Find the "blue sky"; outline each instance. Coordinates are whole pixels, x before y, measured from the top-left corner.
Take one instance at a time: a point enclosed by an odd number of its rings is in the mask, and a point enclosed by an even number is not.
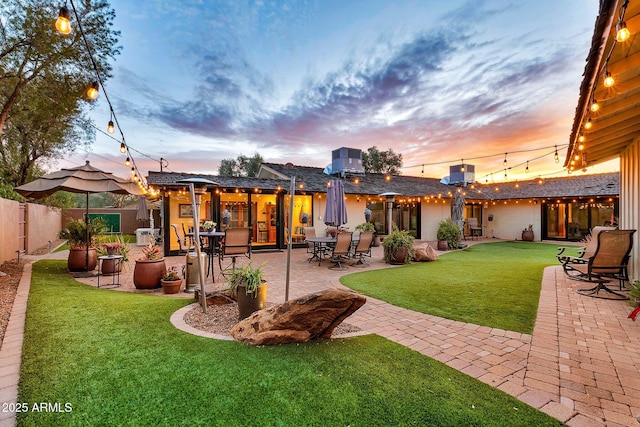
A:
[[[121,31],[122,54],[114,62],[114,77],[105,85],[127,142],[134,150],[134,158],[143,175],[149,170],[159,170],[159,164],[145,157],[168,159],[170,171],[216,173],[221,159],[260,153],[266,161],[323,167],[331,162],[331,150],[341,147],[391,149],[403,155],[405,175],[422,175],[430,177],[448,176],[449,161],[498,154],[493,157],[464,161],[476,165],[476,178],[504,181],[504,153],[508,153],[507,180],[560,175],[565,150],[559,149],[561,163],[555,164],[553,154],[534,160],[567,144],[598,7],[598,0],[474,1],[385,1],[311,0],[305,1],[111,0],[116,13],[115,28]],[[89,153],[80,153],[67,161],[80,164],[87,158],[95,165],[121,175],[127,174],[116,142],[99,133]],[[100,128],[109,121],[109,109],[102,95],[91,114]],[[617,165],[607,164],[588,172],[612,171]]]

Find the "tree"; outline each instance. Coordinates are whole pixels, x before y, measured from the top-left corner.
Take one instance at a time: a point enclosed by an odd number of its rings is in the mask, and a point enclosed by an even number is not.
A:
[[[367,149],[367,152],[363,152],[363,164],[365,172],[374,173],[388,173],[394,175],[399,175],[402,164],[402,154],[395,154],[392,149],[385,151],[379,151],[376,146],[374,146]]]
[[[78,143],[87,142],[92,138],[91,123],[84,119],[82,109],[87,101],[84,97],[85,88],[97,79],[94,63],[103,82],[111,77],[111,66],[108,61],[120,52],[116,46],[118,33],[111,28],[115,14],[106,0],[84,0],[77,12],[92,54],[87,50],[77,25],[76,16],[72,13],[72,25],[74,29],[70,35],[64,37],[56,31],[53,24],[58,14],[60,3],[47,0],[5,0],[0,5],[0,63],[0,150],[3,154],[0,165],[2,177],[14,185],[20,185],[35,177],[35,166],[40,162],[74,150]]]
[[[253,156],[249,157],[242,155],[238,156],[237,159],[223,159],[220,164],[218,172],[220,176],[241,176],[254,177],[256,176],[260,166],[264,160],[261,155],[255,152]]]

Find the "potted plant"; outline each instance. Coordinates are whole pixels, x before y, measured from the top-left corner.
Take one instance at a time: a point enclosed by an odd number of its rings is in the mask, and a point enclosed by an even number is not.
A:
[[[640,280],[635,280],[630,286],[630,292],[628,304],[635,309],[630,313],[628,317],[635,321],[637,316],[640,312]]]
[[[204,220],[203,227],[202,225],[203,230],[208,231],[215,230],[215,226],[217,225],[214,221],[206,220],[205,222]]]
[[[120,234],[115,234],[113,235],[109,235],[99,236],[97,240],[102,243],[97,245],[97,254],[100,258],[101,256],[118,255],[123,257],[118,262],[113,259],[104,259],[102,262],[102,274],[112,274],[121,271],[123,264],[129,261],[130,246],[126,239]]]
[[[534,226],[531,224],[529,224],[527,228],[525,228],[522,232],[522,236],[521,236],[523,241],[533,241],[534,239],[534,233],[532,227]]]
[[[236,295],[239,312],[239,320],[246,318],[254,312],[266,308],[266,299],[268,286],[263,278],[263,274],[262,265],[254,269],[250,263],[243,267],[238,267],[230,274],[228,279],[229,289],[232,295]]]
[[[70,247],[68,259],[68,269],[72,272],[91,271],[95,269],[97,265],[97,253],[95,245],[95,236],[103,232],[106,227],[103,219],[99,217],[90,219],[88,233],[88,242],[87,239],[87,225],[83,219],[77,219],[69,218],[67,225],[67,229],[60,233],[60,236],[67,239]]]
[[[163,290],[164,294],[174,294],[178,293],[182,284],[182,278],[180,278],[177,266],[171,266],[169,269],[164,271],[161,277],[161,283]]]
[[[161,286],[161,278],[166,269],[165,261],[159,247],[152,243],[148,243],[150,244],[142,248],[143,252],[143,256],[136,260],[134,271],[134,284],[137,289],[154,289]]]
[[[461,238],[461,231],[458,225],[453,221],[449,218],[440,221],[439,226],[437,233],[438,246],[438,250],[458,249]]]
[[[403,264],[408,263],[413,259],[414,253],[413,246],[414,238],[407,230],[400,230],[394,225],[391,233],[384,238],[382,244],[384,251],[384,261],[391,264]]]

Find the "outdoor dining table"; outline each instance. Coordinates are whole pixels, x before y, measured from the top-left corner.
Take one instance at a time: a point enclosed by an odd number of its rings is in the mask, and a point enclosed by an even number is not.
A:
[[[225,232],[219,231],[199,231],[198,235],[201,238],[207,238],[208,242],[207,253],[207,278],[211,273],[213,282],[215,282],[214,265],[215,248],[218,247],[219,240],[225,236]],[[195,235],[192,231],[186,234],[193,238]]]
[[[312,256],[307,260],[310,262],[317,259],[320,265],[326,252],[336,243],[337,239],[333,237],[327,236],[325,237],[310,237],[305,239],[305,241],[313,243],[314,247]],[[357,245],[359,239],[359,235],[357,236],[352,236],[351,246]]]
[[[324,253],[336,242],[336,238],[327,236],[325,237],[312,237],[306,238],[306,241],[313,243],[314,247],[312,257],[308,259],[309,263],[317,259],[320,265],[323,258]]]

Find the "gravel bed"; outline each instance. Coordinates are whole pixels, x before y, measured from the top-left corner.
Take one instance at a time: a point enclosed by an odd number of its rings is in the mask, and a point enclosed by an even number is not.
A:
[[[229,304],[208,306],[207,313],[203,313],[201,307],[197,306],[187,312],[184,317],[185,322],[194,328],[207,332],[222,335],[230,336],[230,331],[238,321],[238,311],[237,304],[233,303]],[[334,329],[332,336],[333,337],[362,331],[361,329],[355,326],[343,322]]]
[[[2,342],[7,327],[13,304],[20,280],[25,262],[21,260],[20,265],[13,261],[6,262],[0,266],[0,271],[6,275],[0,275],[0,343]]]

